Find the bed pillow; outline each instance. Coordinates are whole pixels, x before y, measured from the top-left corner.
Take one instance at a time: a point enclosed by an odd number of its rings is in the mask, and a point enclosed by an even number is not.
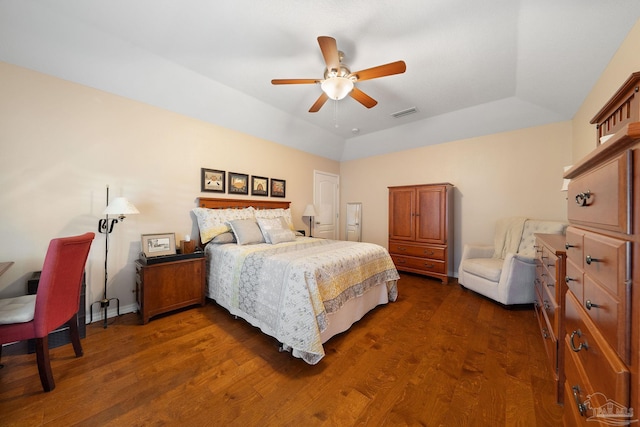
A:
[[[229,221],[228,223],[236,238],[238,245],[245,245],[259,243],[264,243],[265,241],[264,237],[255,219],[241,219]]]
[[[236,243],[237,241],[234,234],[230,231],[218,235],[211,240],[211,243],[216,244]]]
[[[254,208],[249,207],[241,209],[218,209],[196,208],[192,210],[196,217],[200,233],[200,240],[204,245],[215,237],[230,230],[227,222],[232,220],[254,218]]]
[[[269,237],[270,243],[274,244],[291,241],[294,241],[296,237],[294,232],[287,228],[283,229],[277,229],[271,230],[267,233]]]
[[[257,218],[256,220],[265,239],[266,243],[272,243],[270,239],[269,232],[275,230],[289,230],[288,225],[282,216],[275,218]]]
[[[294,229],[290,208],[285,209],[279,208],[273,209],[255,209],[255,219],[264,218],[275,218],[280,217],[284,218],[289,228],[293,231]]]

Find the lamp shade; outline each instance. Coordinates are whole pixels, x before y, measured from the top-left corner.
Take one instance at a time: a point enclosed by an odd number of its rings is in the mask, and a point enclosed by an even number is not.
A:
[[[136,207],[125,198],[123,197],[117,197],[107,206],[103,212],[104,215],[123,215],[140,214]]]
[[[329,97],[334,100],[340,100],[346,97],[354,88],[354,84],[352,80],[348,78],[336,76],[337,77],[331,77],[325,80],[321,84],[321,88]]]
[[[303,216],[309,217],[313,217],[317,216],[317,213],[316,212],[313,204],[308,204],[305,209],[303,213]]]

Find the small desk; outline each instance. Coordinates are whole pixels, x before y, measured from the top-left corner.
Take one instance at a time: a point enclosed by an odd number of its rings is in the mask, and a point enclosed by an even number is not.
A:
[[[14,263],[15,262],[10,261],[8,262],[0,262],[0,276],[8,270]]]

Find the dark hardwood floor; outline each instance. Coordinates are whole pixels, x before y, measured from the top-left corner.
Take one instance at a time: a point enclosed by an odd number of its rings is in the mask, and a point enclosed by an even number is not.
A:
[[[417,276],[401,274],[398,302],[377,308],[349,330],[325,343],[326,358],[313,367],[286,353],[279,353],[276,341],[209,301],[206,305],[158,318],[143,327],[135,313],[119,317],[105,331],[100,322],[88,325],[83,357],[76,359],[70,344],[51,351],[52,367],[57,387],[52,393],[42,392],[34,355],[3,353],[5,368],[0,370],[0,426],[80,425],[95,426],[189,425],[196,426],[366,425],[483,426],[561,426],[561,407],[553,402],[553,384],[533,309],[509,310],[455,284],[445,284]]]

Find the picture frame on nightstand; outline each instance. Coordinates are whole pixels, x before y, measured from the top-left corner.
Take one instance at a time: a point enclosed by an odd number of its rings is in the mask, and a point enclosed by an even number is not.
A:
[[[146,258],[159,257],[157,256],[176,255],[176,248],[175,233],[160,233],[158,234],[145,234],[141,235],[141,246],[142,252]]]

